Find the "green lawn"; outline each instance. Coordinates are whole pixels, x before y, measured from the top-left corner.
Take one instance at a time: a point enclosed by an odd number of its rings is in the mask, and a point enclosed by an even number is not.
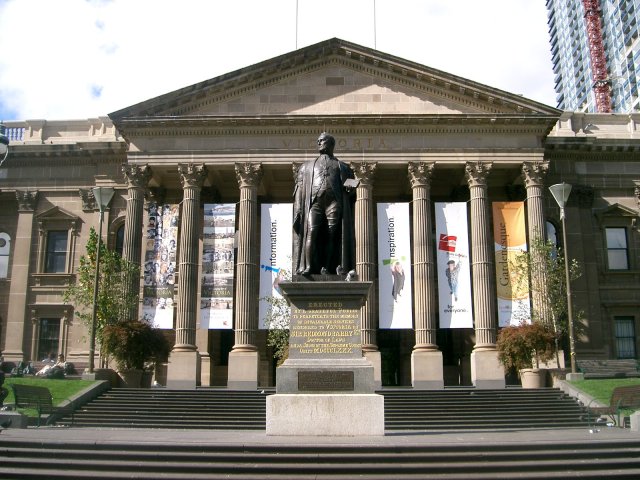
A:
[[[609,405],[609,403],[613,389],[620,386],[640,385],[640,378],[626,378],[622,379],[592,379],[569,382],[574,386],[597,400],[605,405]]]
[[[21,384],[39,386],[45,387],[49,389],[52,395],[54,405],[58,405],[63,401],[68,399],[77,393],[83,390],[94,383],[94,381],[69,379],[50,379],[30,377],[7,377],[3,386],[9,390],[9,395],[4,401],[5,406],[14,403],[13,391],[10,386],[12,384]],[[29,416],[36,416],[36,409],[20,409],[21,412]]]

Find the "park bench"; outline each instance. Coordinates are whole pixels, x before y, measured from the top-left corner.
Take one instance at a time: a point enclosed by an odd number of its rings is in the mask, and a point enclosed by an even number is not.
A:
[[[614,388],[608,406],[596,407],[591,407],[591,402],[587,405],[588,419],[591,428],[597,419],[604,415],[608,416],[616,425],[624,427],[624,420],[620,418],[624,409],[636,409],[640,408],[640,385],[634,385],[632,386],[622,386]],[[594,417],[594,423],[591,422],[592,414]]]
[[[37,425],[39,428],[42,415],[47,415],[46,425],[50,425],[67,413],[71,415],[71,423],[73,424],[74,419],[73,415],[74,411],[72,403],[67,406],[57,407],[53,405],[53,400],[50,390],[45,387],[19,384],[11,384],[14,395],[15,408],[35,408],[37,412]]]

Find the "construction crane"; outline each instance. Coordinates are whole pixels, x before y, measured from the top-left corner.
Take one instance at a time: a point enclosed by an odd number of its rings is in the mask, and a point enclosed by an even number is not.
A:
[[[601,23],[601,12],[599,4],[599,0],[582,0],[585,12],[585,17],[590,54],[592,71],[594,96],[595,94],[596,108],[598,113],[610,113],[612,110],[611,87],[611,82],[608,75],[606,59],[604,50]]]

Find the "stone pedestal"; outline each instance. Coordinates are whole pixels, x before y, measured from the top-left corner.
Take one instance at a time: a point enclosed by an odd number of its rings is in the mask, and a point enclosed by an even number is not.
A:
[[[373,394],[278,394],[267,397],[267,421],[266,425],[267,435],[308,436],[384,436],[384,396]]]
[[[413,351],[411,358],[412,383],[413,389],[431,390],[444,389],[444,377],[442,351]]]
[[[276,395],[267,397],[267,435],[314,435],[359,436],[384,434],[384,397],[375,394],[374,368],[369,360],[363,356],[360,323],[360,310],[367,297],[372,282],[321,281],[282,282],[280,286],[292,309],[290,331],[289,357],[276,372]]]
[[[382,387],[382,364],[381,353],[378,349],[374,351],[367,351],[363,352],[365,357],[373,367],[373,375],[374,389],[377,390]]]
[[[569,373],[567,374],[566,375],[566,380],[570,382],[575,381],[580,381],[584,380],[584,374],[582,373]]]
[[[173,351],[170,355],[167,373],[167,388],[172,389],[195,389],[197,385],[197,381],[200,377],[200,361],[198,351]]]
[[[504,369],[503,365],[499,362],[497,350],[480,350],[472,352],[471,357],[471,371],[472,381],[475,387],[481,389],[504,389],[506,385]]]
[[[28,417],[18,412],[12,411],[0,411],[0,423],[7,423],[6,428],[18,428],[23,429],[28,427]]]
[[[259,355],[258,351],[233,351],[229,353],[228,368],[228,376],[227,389],[232,390],[256,390],[258,385]]]

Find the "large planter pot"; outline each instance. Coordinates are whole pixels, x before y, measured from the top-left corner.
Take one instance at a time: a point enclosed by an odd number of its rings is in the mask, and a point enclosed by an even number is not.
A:
[[[120,386],[124,388],[140,388],[141,384],[142,376],[143,372],[142,370],[132,369],[133,370],[117,371],[121,381]]]
[[[521,380],[522,388],[542,388],[546,386],[546,374],[545,370],[534,368],[529,369],[524,369],[520,370],[520,376]]]

